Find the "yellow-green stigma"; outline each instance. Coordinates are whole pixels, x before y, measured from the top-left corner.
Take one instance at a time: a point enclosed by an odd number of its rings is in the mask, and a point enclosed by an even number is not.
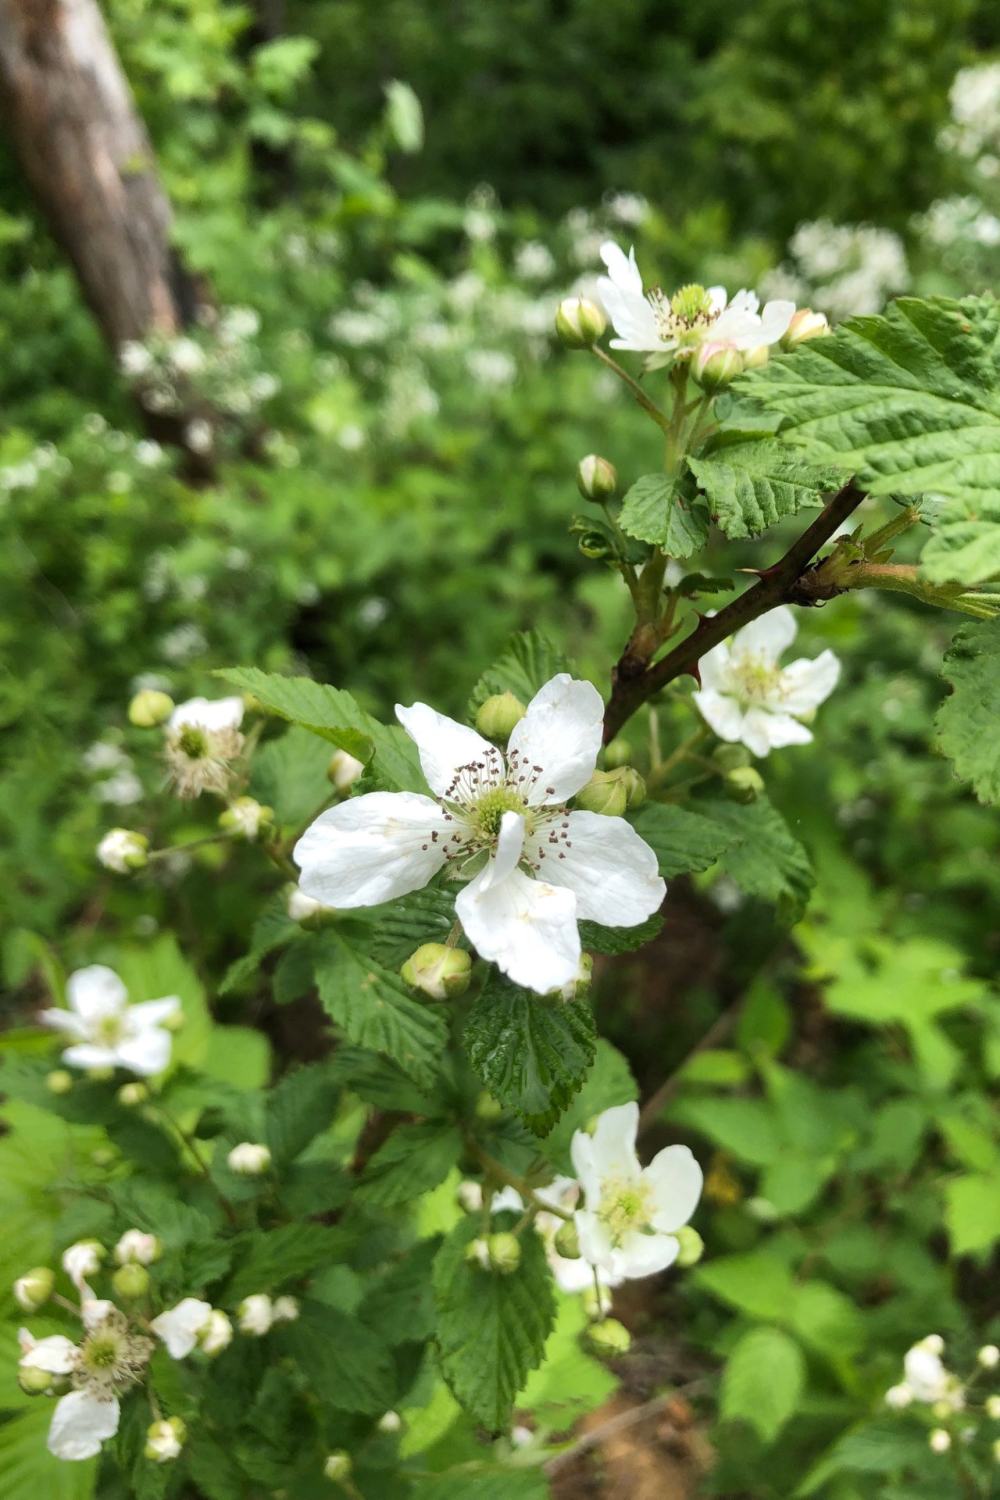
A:
[[[187,756],[192,759],[199,759],[205,756],[207,752],[207,741],[203,730],[195,726],[189,725],[183,725],[177,740],[177,747]]]
[[[690,325],[712,314],[712,306],[706,288],[697,284],[689,284],[679,289],[670,300],[670,308],[675,317]]]
[[[733,685],[737,695],[742,702],[749,704],[765,702],[773,696],[780,682],[781,668],[758,655],[746,655],[735,660],[733,664]]]
[[[475,808],[475,826],[477,834],[484,840],[493,841],[498,837],[504,813],[513,812],[523,816],[526,812],[526,803],[518,793],[508,786],[501,786],[492,789],[484,794],[478,801]]]
[[[640,1179],[617,1177],[604,1180],[597,1216],[608,1231],[613,1246],[618,1246],[629,1233],[643,1230],[649,1219],[651,1192],[649,1185]]]

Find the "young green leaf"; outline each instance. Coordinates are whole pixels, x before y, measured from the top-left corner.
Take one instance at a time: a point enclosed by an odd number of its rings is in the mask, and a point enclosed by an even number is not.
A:
[[[457,1163],[463,1148],[462,1137],[455,1127],[442,1122],[399,1125],[367,1164],[357,1194],[364,1201],[388,1208],[410,1200],[438,1186]]]
[[[945,657],[943,673],[954,690],[941,706],[935,720],[939,747],[951,760],[959,777],[972,783],[981,802],[992,805],[1000,802],[1000,622],[991,622],[961,627]]]
[[[784,819],[765,797],[749,805],[719,800],[701,803],[700,811],[729,834],[730,842],[721,857],[722,867],[747,894],[777,904],[780,912],[787,920],[795,921],[804,909],[815,881],[810,861],[803,846],[792,835]]]
[[[572,672],[573,667],[563,652],[538,631],[516,633],[512,636],[502,657],[484,672],[472,690],[468,707],[469,716],[472,720],[488,697],[509,691],[526,705],[545,683],[560,672]]]
[[[677,482],[664,474],[649,474],[638,479],[626,493],[618,520],[621,529],[634,538],[660,546],[668,555],[677,558],[685,558],[701,550],[708,540],[710,519],[707,505],[700,497],[686,498]]]
[[[307,1299],[301,1303],[299,1317],[271,1334],[278,1346],[295,1360],[306,1377],[315,1397],[343,1411],[380,1415],[392,1407],[395,1395],[395,1373],[389,1347],[374,1331],[359,1320],[325,1304]]]
[[[779,1328],[759,1327],[745,1333],[730,1354],[722,1377],[720,1406],[722,1417],[727,1420],[741,1420],[753,1427],[765,1443],[773,1442],[796,1409],[805,1387],[805,1362],[799,1345]]]
[[[708,869],[734,840],[734,835],[728,826],[700,813],[672,805],[650,802],[645,805],[635,819],[636,829],[657,855],[660,873],[666,879],[685,873],[698,873]]]
[[[805,507],[821,507],[825,501],[824,492],[837,488],[846,476],[846,472],[831,465],[822,466],[811,464],[779,441],[769,439],[728,444],[706,456],[688,459],[689,466],[706,495],[714,518],[726,535],[734,539],[754,536]]]

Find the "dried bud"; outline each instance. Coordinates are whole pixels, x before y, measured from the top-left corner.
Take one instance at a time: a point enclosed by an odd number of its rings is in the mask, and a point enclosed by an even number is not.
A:
[[[271,1153],[266,1145],[244,1142],[234,1147],[228,1154],[227,1161],[230,1170],[241,1175],[258,1176],[266,1172],[271,1164]]]
[[[338,793],[345,796],[353,783],[361,777],[365,768],[364,763],[346,751],[338,748],[332,756],[327,769],[327,777]]]
[[[578,1233],[575,1221],[569,1220],[562,1223],[553,1240],[554,1248],[559,1255],[566,1259],[580,1259],[580,1250]]]
[[[475,725],[480,734],[492,741],[506,745],[513,730],[524,716],[526,711],[525,705],[509,690],[501,694],[494,695],[486,699],[476,715]]]
[[[74,1080],[71,1074],[66,1069],[57,1069],[47,1074],[45,1078],[45,1085],[50,1092],[55,1095],[62,1095],[67,1093],[72,1089]]]
[[[698,348],[692,363],[692,372],[695,379],[706,392],[712,394],[725,389],[744,371],[744,361],[740,352],[732,346],[707,342],[703,342]]]
[[[101,839],[96,850],[98,860],[102,866],[117,873],[125,874],[144,868],[148,863],[149,840],[143,835],[127,829],[117,828],[112,830]]]
[[[174,1417],[169,1419],[154,1421],[147,1430],[147,1439],[144,1450],[145,1457],[154,1462],[163,1463],[176,1459],[180,1454],[187,1435],[187,1426],[180,1417]]]
[[[126,1300],[132,1300],[142,1297],[148,1292],[150,1285],[150,1276],[144,1265],[137,1263],[126,1263],[118,1268],[112,1277],[112,1286],[117,1295]]]
[[[796,311],[791,320],[788,328],[780,343],[782,350],[791,351],[805,341],[830,334],[829,322],[824,314],[815,312],[807,308],[803,308]]]
[[[220,815],[218,820],[221,828],[234,836],[253,841],[257,839],[261,831],[273,823],[274,813],[272,808],[262,805],[250,796],[241,796],[234,799]]]
[[[556,334],[565,347],[572,349],[582,349],[592,347],[602,336],[606,327],[606,320],[600,308],[588,299],[569,297],[560,301],[555,320]]]
[[[728,771],[723,778],[723,785],[726,796],[732,801],[743,804],[754,803],[764,791],[765,784],[759,772],[753,766],[744,766]]]
[[[626,810],[628,802],[627,790],[621,779],[620,768],[614,771],[595,771],[588,782],[577,794],[577,805],[582,809],[593,813],[611,816],[622,816]]]
[[[128,718],[132,724],[141,728],[152,728],[164,722],[174,710],[175,703],[167,693],[151,689],[145,689],[136,694],[129,703]]]
[[[501,1275],[512,1275],[519,1267],[522,1255],[521,1244],[512,1232],[497,1232],[489,1236],[486,1243],[490,1267]]]
[[[630,1333],[617,1319],[607,1318],[597,1323],[591,1324],[586,1331],[586,1339],[595,1353],[608,1358],[619,1357],[627,1353],[632,1342]]]
[[[46,1267],[35,1267],[13,1283],[14,1296],[20,1308],[25,1312],[32,1313],[38,1310],[51,1296],[54,1285],[54,1273]]]
[[[701,1259],[704,1252],[704,1242],[700,1234],[689,1226],[685,1225],[674,1231],[674,1237],[678,1240],[680,1247],[675,1264],[681,1268],[687,1268],[693,1266]]]
[[[595,454],[591,454],[581,459],[577,467],[576,480],[580,494],[586,499],[598,503],[603,503],[614,495],[617,489],[617,474],[613,465],[607,460]]]
[[[463,994],[468,988],[471,976],[471,957],[469,953],[440,943],[429,943],[421,946],[401,967],[400,974],[404,981],[412,987],[425,993],[429,998],[440,1001]]]
[[[336,1450],[328,1455],[324,1464],[324,1474],[326,1478],[336,1482],[348,1479],[353,1469],[352,1459],[346,1450]]]
[[[116,1098],[123,1107],[134,1108],[146,1102],[149,1097],[149,1090],[147,1086],[138,1082],[130,1082],[122,1086],[117,1092]]]

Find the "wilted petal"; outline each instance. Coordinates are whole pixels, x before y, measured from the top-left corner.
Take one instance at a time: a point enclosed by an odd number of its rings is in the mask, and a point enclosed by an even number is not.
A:
[[[580,790],[592,775],[601,746],[604,711],[603,700],[594,685],[562,673],[549,680],[532,699],[524,716],[515,727],[509,741],[508,756],[517,758],[511,769],[513,778],[525,776],[524,792],[531,806],[563,802]]]
[[[576,919],[576,898],[570,890],[530,878],[518,869],[492,887],[485,884],[489,871],[489,865],[456,898],[456,913],[469,939],[482,958],[495,963],[514,983],[542,994],[560,987],[576,976],[581,951]]]
[[[438,796],[447,797],[459,769],[475,765],[482,788],[502,783],[504,770],[502,753],[473,729],[458,723],[421,702],[408,708],[396,704],[396,715],[406,732],[417,746],[422,769],[432,791]]]
[[[651,1219],[652,1226],[659,1231],[670,1234],[688,1222],[700,1198],[703,1185],[702,1169],[687,1146],[673,1145],[662,1149],[643,1172],[643,1179],[652,1187],[655,1206]]]
[[[297,843],[292,854],[301,871],[300,889],[330,907],[351,908],[377,905],[425,886],[444,862],[444,842],[456,826],[435,802],[419,794],[378,792],[351,799],[322,813]]]
[[[578,918],[612,926],[629,927],[637,925],[658,910],[666,894],[666,884],[659,875],[657,856],[631,825],[622,818],[575,810],[568,815],[566,841],[558,846],[565,857],[546,859],[545,874],[553,883],[567,887],[576,894]]]
[[[116,1014],[128,1003],[128,994],[124,983],[115,972],[105,965],[92,965],[71,973],[67,982],[67,997],[70,1008],[86,1021],[103,1019]]]
[[[120,1407],[117,1398],[100,1399],[89,1391],[79,1390],[62,1397],[56,1405],[49,1431],[47,1445],[53,1455],[63,1460],[80,1461],[96,1456],[100,1452],[102,1442],[112,1437],[117,1432],[120,1416]]]

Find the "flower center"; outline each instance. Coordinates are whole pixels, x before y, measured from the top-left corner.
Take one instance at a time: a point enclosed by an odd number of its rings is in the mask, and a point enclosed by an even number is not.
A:
[[[177,738],[177,747],[187,756],[192,759],[199,759],[205,756],[208,750],[207,738],[203,730],[193,725],[183,725]]]
[[[78,1363],[73,1373],[73,1383],[78,1388],[86,1388],[105,1399],[116,1393],[122,1393],[138,1383],[153,1352],[152,1340],[132,1332],[124,1315],[115,1310],[87,1336],[79,1350]]]
[[[506,812],[513,812],[526,817],[526,831],[530,833],[530,821],[527,816],[527,805],[523,797],[511,787],[505,785],[490,790],[479,798],[474,811],[474,830],[476,835],[485,841],[492,842],[498,837],[503,817]]]
[[[648,1221],[652,1196],[650,1186],[641,1179],[618,1176],[605,1179],[596,1216],[607,1229],[613,1245],[618,1247],[628,1234],[644,1229]]]
[[[763,704],[773,699],[780,690],[781,668],[758,655],[745,655],[736,659],[733,664],[733,686],[735,695],[745,704]]]
[[[681,288],[669,300],[659,287],[649,291],[648,298],[662,336],[666,339],[676,339],[681,345],[693,346],[701,342],[719,314],[713,308],[707,292],[703,286],[692,284]]]
[[[121,1017],[116,1014],[99,1018],[94,1024],[92,1030],[92,1039],[96,1042],[113,1048],[122,1038],[123,1027]]]

